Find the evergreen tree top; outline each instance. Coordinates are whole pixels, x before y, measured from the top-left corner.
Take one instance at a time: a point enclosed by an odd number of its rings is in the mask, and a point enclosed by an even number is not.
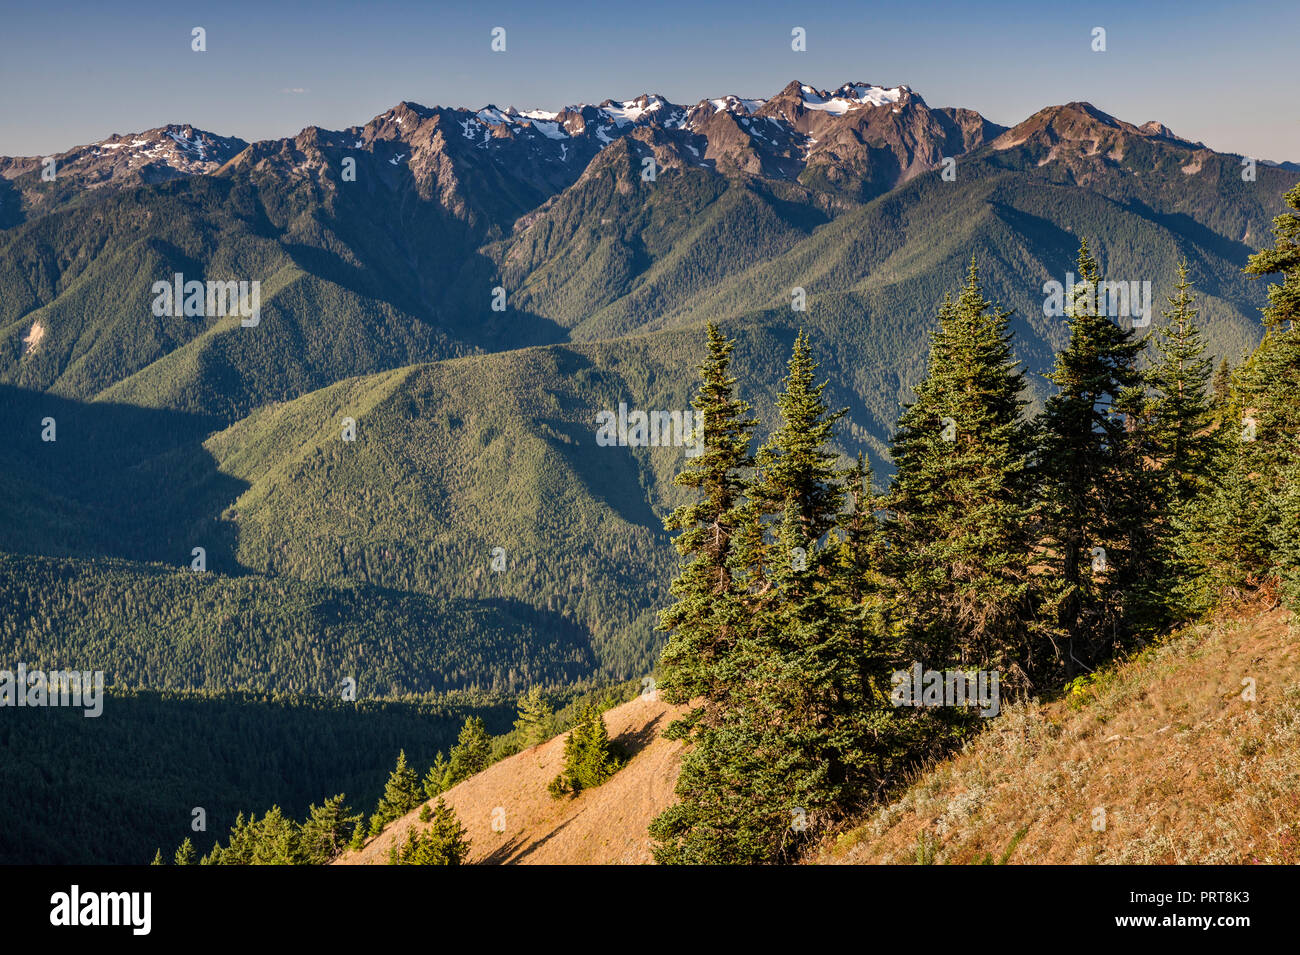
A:
[[[1269,286],[1269,304],[1263,311],[1265,324],[1269,326],[1294,323],[1300,318],[1300,183],[1286,194],[1284,201],[1292,211],[1281,214],[1274,219],[1272,230],[1275,240],[1274,246],[1251,255],[1243,272],[1254,278],[1272,274],[1283,273],[1283,282]]]
[[[1137,369],[1137,359],[1146,341],[1137,337],[1134,330],[1121,328],[1097,307],[1097,292],[1101,277],[1096,261],[1089,251],[1085,238],[1081,245],[1076,266],[1082,280],[1074,287],[1072,300],[1067,306],[1071,339],[1064,350],[1058,353],[1054,369],[1047,376],[1058,388],[1058,393],[1049,398],[1047,404],[1048,416],[1065,414],[1074,417],[1091,416],[1096,430],[1106,431],[1110,413],[1118,404],[1124,392],[1140,385],[1141,377]]]
[[[777,514],[785,510],[789,501],[798,501],[797,514],[789,518],[796,521],[804,546],[816,543],[836,522],[843,505],[842,474],[837,466],[838,456],[831,448],[835,435],[835,425],[847,412],[847,408],[831,411],[822,397],[826,382],[815,383],[816,368],[806,332],[800,328],[788,365],[788,372],[777,400],[782,420],[754,458],[759,473],[748,492],[766,514]]]

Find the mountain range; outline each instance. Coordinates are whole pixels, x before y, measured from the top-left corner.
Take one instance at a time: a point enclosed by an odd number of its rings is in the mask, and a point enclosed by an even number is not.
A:
[[[321,179],[329,150],[360,150],[412,171],[416,180],[457,177],[444,162],[518,164],[513,177],[535,188],[543,199],[573,185],[599,151],[625,137],[672,155],[678,162],[722,172],[741,172],[794,180],[808,173],[819,180],[842,183],[852,194],[863,195],[863,171],[873,172],[877,192],[933,167],[944,155],[959,155],[1005,131],[970,109],[931,109],[908,87],[885,88],[857,82],[826,92],[794,81],[771,99],[745,99],[732,95],[687,106],[674,105],[658,94],[644,94],[630,101],[570,106],[556,112],[487,106],[481,109],[429,108],[405,101],[363,126],[333,132],[310,126],[295,138],[253,144],[179,124],[112,138],[54,155],[61,177],[83,187],[130,182],[157,182],[181,176],[219,173],[228,163],[272,167],[285,173]],[[40,168],[44,157],[0,158],[0,174],[12,181]]]
[[[887,437],[922,368],[936,308],[976,254],[989,296],[1010,308],[1033,402],[1047,394],[1041,375],[1066,337],[1063,319],[1044,313],[1044,282],[1064,280],[1085,237],[1112,279],[1152,282],[1157,308],[1187,258],[1214,353],[1235,362],[1257,340],[1264,289],[1241,276],[1241,264],[1264,240],[1294,171],[1213,151],[1153,121],[1134,126],[1083,102],[1047,107],[1008,129],[964,108],[932,108],[911,88],[850,83],[829,91],[794,81],[766,100],[727,96],[679,106],[656,94],[558,110],[428,108],[404,101],[361,126],[251,143],[179,124],[111,138],[53,156],[0,159],[0,386],[10,440],[0,454],[0,551],[14,555],[6,570],[53,588],[63,619],[95,620],[160,574],[184,578],[200,545],[213,580],[244,581],[215,599],[251,606],[252,619],[273,620],[286,582],[312,607],[360,604],[457,649],[455,674],[432,663],[396,673],[356,647],[385,637],[342,628],[338,638],[383,694],[469,691],[509,695],[532,683],[634,677],[652,666],[659,640],[654,624],[675,561],[660,519],[681,497],[671,483],[683,449],[597,446],[595,415],[615,408],[688,409],[707,320],[734,336],[742,390],[766,419],[796,330],[808,328],[834,404],[849,408],[840,443],[888,473]],[[193,590],[178,578],[109,653],[109,668],[124,686],[211,688],[210,670],[146,671],[135,642],[164,639]],[[249,328],[235,315],[156,315],[154,284],[184,280],[259,282],[261,321]],[[51,658],[85,651],[95,642],[87,627],[67,625],[63,644],[41,643],[42,614],[25,604],[5,640]],[[333,685],[335,661],[327,654],[301,670],[256,674],[253,665],[230,667],[238,688],[286,690]],[[305,635],[269,622],[239,654],[275,658]],[[215,623],[192,621],[194,640],[215,640]],[[57,420],[57,442],[42,441],[44,418]],[[344,417],[356,421],[356,441],[341,439]]]

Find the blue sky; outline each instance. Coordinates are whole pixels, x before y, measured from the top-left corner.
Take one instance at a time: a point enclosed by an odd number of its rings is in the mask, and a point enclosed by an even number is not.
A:
[[[9,3],[0,30],[0,155],[40,155],[121,133],[181,122],[250,140],[293,135],[308,124],[336,128],[362,124],[403,99],[433,105],[549,107],[657,92],[680,104],[718,95],[769,96],[793,78],[824,88],[851,81],[911,85],[931,106],[965,105],[1009,126],[1047,105],[1082,99],[1135,124],[1157,118],[1182,135],[1223,151],[1300,162],[1300,84],[1295,75],[1300,2],[954,3],[905,0],[901,3],[644,2],[340,3],[229,0],[204,4],[136,2]],[[497,25],[507,29],[507,53],[490,51],[490,31]],[[795,25],[807,29],[808,51],[792,52],[789,33]],[[193,26],[207,29],[207,53],[189,48]],[[1092,29],[1106,28],[1107,52],[1092,52]]]

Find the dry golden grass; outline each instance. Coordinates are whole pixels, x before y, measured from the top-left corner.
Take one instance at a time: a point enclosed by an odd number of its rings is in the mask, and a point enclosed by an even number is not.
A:
[[[1300,637],[1285,611],[1275,609],[1191,628],[1103,675],[1085,692],[1049,705],[1014,705],[958,755],[927,770],[900,798],[824,845],[811,861],[826,863],[914,863],[923,841],[937,863],[1007,862],[1012,863],[1300,863]],[[1255,680],[1255,701],[1243,699],[1245,678]]]
[[[446,792],[445,798],[469,833],[471,863],[578,864],[637,864],[650,862],[649,822],[671,802],[683,744],[660,737],[665,726],[683,710],[640,697],[604,713],[610,736],[632,755],[631,761],[603,785],[573,798],[552,799],[545,787],[562,770],[564,735],[504,759]],[[413,826],[422,828],[417,809],[391,824],[358,853],[346,853],[336,864],[386,864],[390,847]],[[504,831],[493,831],[494,811],[504,825]]]

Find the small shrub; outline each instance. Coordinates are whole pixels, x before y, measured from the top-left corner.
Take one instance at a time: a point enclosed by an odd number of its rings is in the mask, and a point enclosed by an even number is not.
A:
[[[923,830],[918,833],[917,845],[915,851],[915,865],[931,865],[935,863],[938,849],[938,840]]]

